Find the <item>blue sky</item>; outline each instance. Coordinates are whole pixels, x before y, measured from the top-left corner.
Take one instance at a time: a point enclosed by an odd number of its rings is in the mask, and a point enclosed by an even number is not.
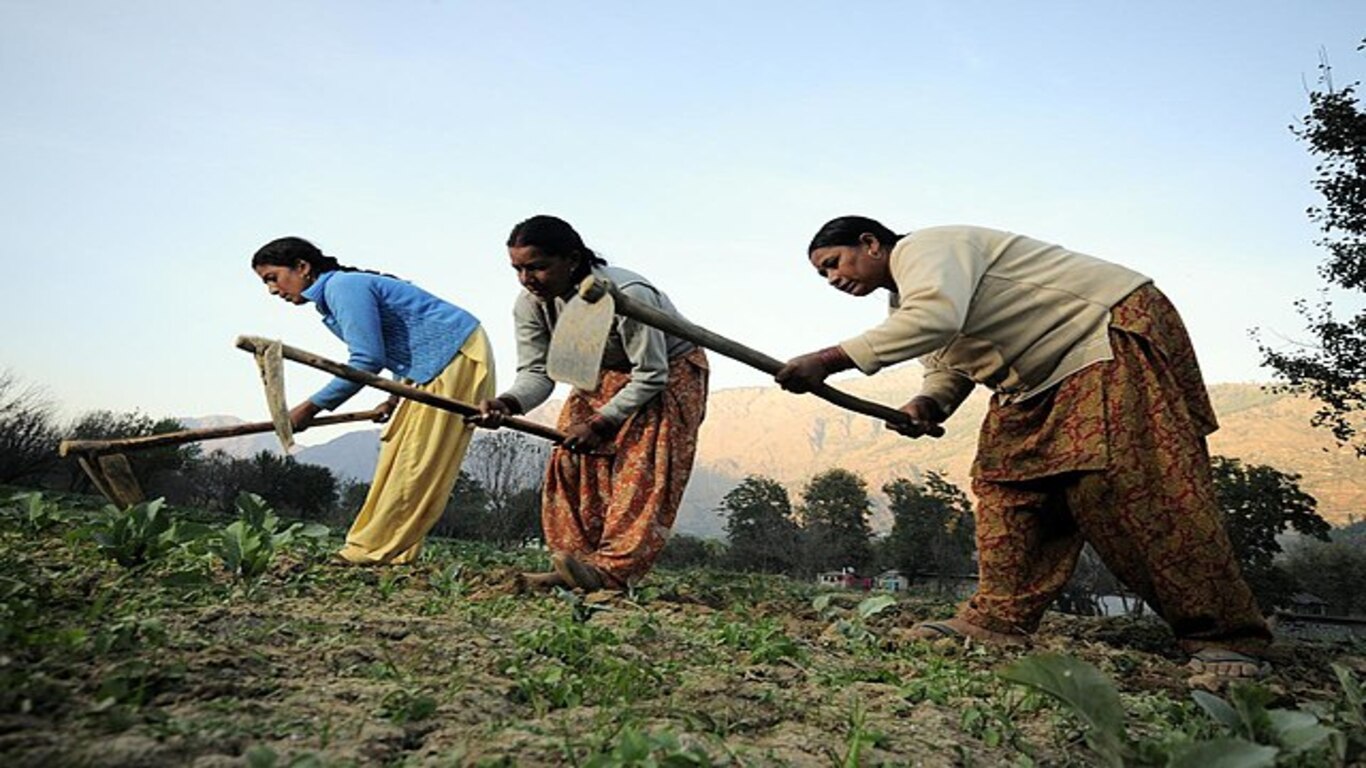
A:
[[[47,390],[69,416],[93,408],[138,409],[153,415],[265,414],[254,366],[231,342],[238,333],[266,334],[338,359],[346,352],[307,309],[269,299],[247,265],[257,246],[284,233],[306,236],[343,261],[399,274],[475,312],[489,329],[504,384],[515,372],[510,307],[518,289],[502,244],[511,225],[535,212],[569,219],[608,260],[649,275],[691,319],[782,358],[838,341],[878,321],[883,303],[829,291],[804,262],[804,244],[825,219],[849,212],[877,216],[897,230],[963,222],[1019,231],[1125,264],[1154,277],[1184,313],[1210,382],[1266,380],[1249,328],[1263,326],[1273,339],[1303,336],[1292,302],[1317,290],[1311,159],[1291,134],[1325,49],[1342,84],[1366,74],[1366,3],[1356,2],[818,2],[90,2],[0,0],[0,261],[9,287],[0,306],[0,366]],[[717,360],[714,387],[763,384],[763,375]],[[313,392],[325,377],[291,366],[291,401]]]

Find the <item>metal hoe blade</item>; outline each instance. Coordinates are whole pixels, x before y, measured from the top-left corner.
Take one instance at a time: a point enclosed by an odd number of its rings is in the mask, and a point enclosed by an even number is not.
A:
[[[121,504],[120,500],[99,466],[98,457],[93,455],[75,454],[76,459],[80,467],[101,495],[114,504]]]
[[[118,505],[125,507],[134,505],[145,500],[142,490],[125,455],[120,453],[101,455],[96,461],[109,491],[105,495]]]
[[[292,424],[284,393],[284,376],[281,343],[277,340],[266,345],[264,349],[256,350],[255,357],[265,390],[266,400],[274,427],[283,449],[288,454],[294,445]]]
[[[117,506],[128,507],[146,499],[125,455],[117,453],[111,454],[101,454],[78,452],[73,454],[81,468],[101,495]]]
[[[547,355],[546,371],[551,379],[569,384],[579,389],[591,391],[596,389],[601,361],[615,313],[615,306],[611,293],[596,302],[588,302],[576,294],[567,302],[558,319]]]

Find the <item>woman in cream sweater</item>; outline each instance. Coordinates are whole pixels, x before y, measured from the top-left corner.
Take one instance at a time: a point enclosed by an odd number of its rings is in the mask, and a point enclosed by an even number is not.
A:
[[[945,421],[979,383],[993,391],[972,471],[980,578],[977,592],[947,621],[921,623],[911,630],[916,637],[966,636],[997,643],[1023,643],[1066,583],[1088,541],[1115,574],[1166,619],[1197,670],[1232,676],[1257,674],[1272,634],[1238,568],[1216,501],[1205,437],[1218,428],[1188,335],[1175,308],[1147,277],[1124,267],[1021,235],[972,226],[935,227],[900,236],[869,217],[849,216],[831,220],[817,232],[808,249],[809,264],[836,290],[862,297],[885,288],[892,296],[887,320],[854,338],[789,361],[776,378],[785,389],[803,392],[835,372],[856,367],[865,374],[916,357],[926,368],[922,390],[901,408],[913,419],[898,431],[918,438],[927,426]]]

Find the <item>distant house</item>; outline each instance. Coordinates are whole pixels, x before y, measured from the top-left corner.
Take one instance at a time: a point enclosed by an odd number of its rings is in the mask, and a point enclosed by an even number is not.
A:
[[[827,571],[818,574],[816,578],[817,584],[823,587],[844,589],[869,590],[873,588],[873,580],[866,577],[859,577],[852,567],[846,567],[838,571]]]
[[[1293,595],[1289,598],[1289,611],[1295,614],[1302,615],[1322,616],[1327,615],[1329,605],[1326,601],[1311,593],[1300,592]]]
[[[1290,598],[1288,610],[1277,611],[1273,618],[1276,634],[1294,638],[1336,642],[1354,640],[1359,641],[1366,637],[1366,616],[1342,616],[1330,614],[1327,602],[1310,593],[1297,593]]]
[[[894,569],[885,571],[877,576],[875,580],[874,588],[886,591],[895,592],[906,591],[909,587],[909,579],[899,571]]]

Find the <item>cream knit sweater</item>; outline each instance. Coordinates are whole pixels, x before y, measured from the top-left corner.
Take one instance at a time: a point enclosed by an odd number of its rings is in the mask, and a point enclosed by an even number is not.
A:
[[[979,383],[987,386],[1010,403],[1041,393],[1080,368],[1112,357],[1108,334],[1110,308],[1150,279],[1129,269],[1021,235],[972,226],[948,226],[923,229],[900,239],[890,254],[891,274],[897,286],[889,316],[881,325],[839,344],[863,373],[870,374],[886,366],[918,356],[927,370],[920,394],[932,398],[950,414]]]

